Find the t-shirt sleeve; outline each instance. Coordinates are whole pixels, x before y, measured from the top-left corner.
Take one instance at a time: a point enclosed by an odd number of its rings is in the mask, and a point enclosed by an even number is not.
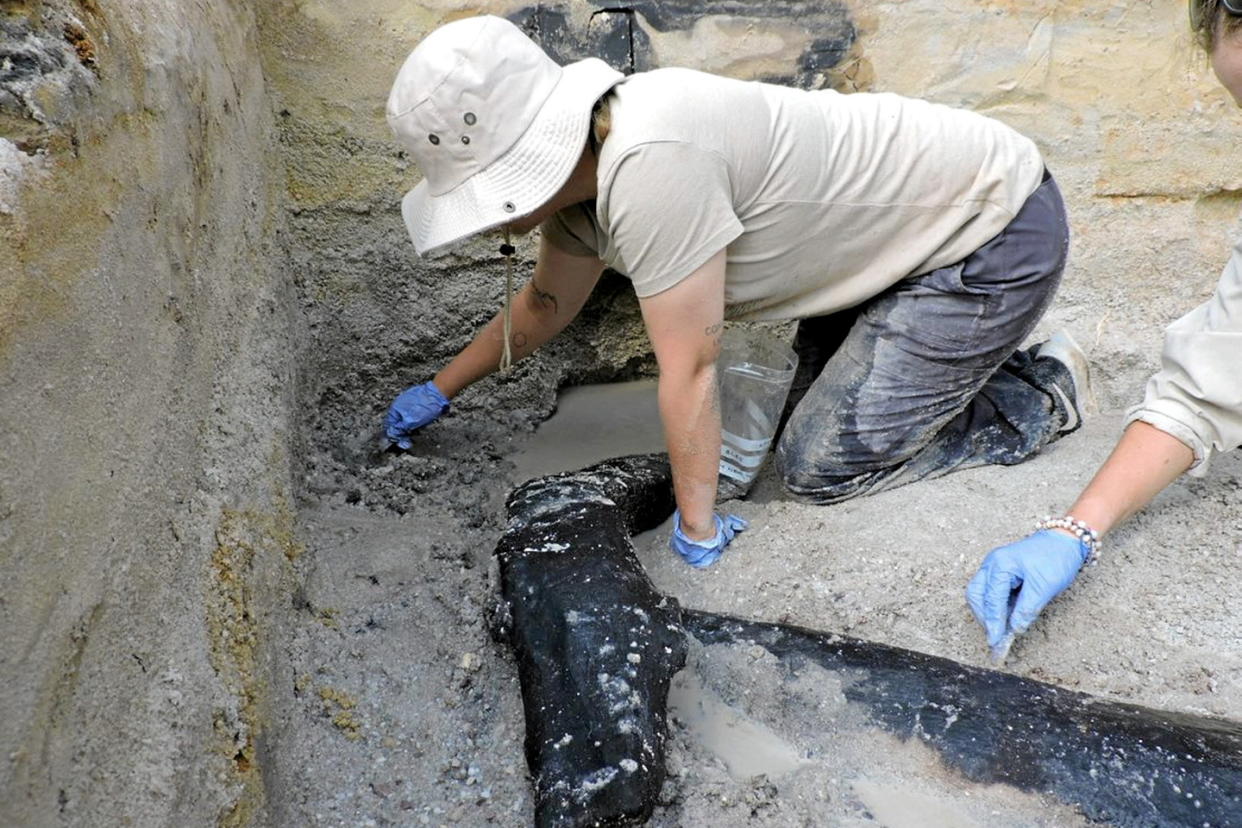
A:
[[[639,298],[656,295],[682,281],[740,235],[744,229],[734,210],[728,165],[719,155],[682,142],[659,142],[637,146],[616,163],[600,193],[600,220],[604,223],[613,249],[607,260],[622,262]]]
[[[541,234],[554,246],[570,255],[582,257],[597,257],[601,254],[597,248],[595,224],[592,214],[593,202],[589,206],[582,204],[572,205],[558,212],[544,221],[540,226]]]
[[[1170,434],[1188,445],[1196,455],[1191,476],[1203,475],[1212,457],[1242,446],[1242,245],[1240,241],[1223,273],[1217,289],[1208,301],[1172,324],[1166,332],[1162,356],[1162,369],[1148,382],[1144,402],[1129,412],[1127,421],[1142,420]]]

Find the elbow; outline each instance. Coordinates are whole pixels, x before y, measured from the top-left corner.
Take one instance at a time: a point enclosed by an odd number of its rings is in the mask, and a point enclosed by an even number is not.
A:
[[[544,341],[556,335],[567,326],[575,314],[560,305],[555,298],[536,290],[528,289],[521,299],[521,315],[525,324],[539,341]]]
[[[708,353],[697,358],[660,365],[660,383],[667,388],[714,388],[716,381],[716,358]]]
[[[550,301],[546,295],[542,295],[539,291],[527,288],[523,296],[523,308],[526,314],[540,326],[549,326],[558,324],[558,307],[554,301]]]
[[[682,384],[691,384],[696,382],[715,379],[716,363],[722,347],[716,337],[710,337],[692,347],[671,348],[663,350],[656,348],[661,378],[668,378]]]

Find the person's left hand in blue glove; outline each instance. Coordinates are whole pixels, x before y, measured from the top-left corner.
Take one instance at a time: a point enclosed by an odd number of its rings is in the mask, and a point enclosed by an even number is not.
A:
[[[680,509],[674,513],[674,529],[670,541],[670,548],[681,556],[690,565],[697,568],[705,568],[710,566],[720,558],[725,548],[738,532],[745,530],[748,526],[748,522],[739,516],[730,514],[723,517],[717,514],[713,515],[715,534],[710,538],[695,541],[684,534],[681,523]]]
[[[987,555],[966,589],[967,601],[976,618],[986,631],[994,662],[1003,661],[1014,636],[1025,632],[1048,603],[1070,585],[1089,556],[1090,545],[1071,534],[1053,529],[1043,529],[1013,543],[994,549]]]

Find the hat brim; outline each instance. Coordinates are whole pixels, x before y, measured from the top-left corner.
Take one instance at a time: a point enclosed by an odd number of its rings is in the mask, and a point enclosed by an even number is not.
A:
[[[425,179],[408,192],[402,200],[402,215],[412,243],[420,256],[432,257],[446,253],[453,244],[531,213],[543,205],[566,183],[584,148],[594,102],[625,77],[599,59],[590,58],[563,67],[561,77],[523,136],[499,158],[447,193],[432,195]]]

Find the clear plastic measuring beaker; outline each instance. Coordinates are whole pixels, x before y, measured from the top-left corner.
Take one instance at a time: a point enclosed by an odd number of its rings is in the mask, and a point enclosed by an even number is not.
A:
[[[722,442],[718,481],[718,500],[742,496],[747,492],[758,474],[770,448],[795,373],[797,358],[791,347],[767,331],[755,328],[728,327],[724,333],[717,368],[720,390]]]

